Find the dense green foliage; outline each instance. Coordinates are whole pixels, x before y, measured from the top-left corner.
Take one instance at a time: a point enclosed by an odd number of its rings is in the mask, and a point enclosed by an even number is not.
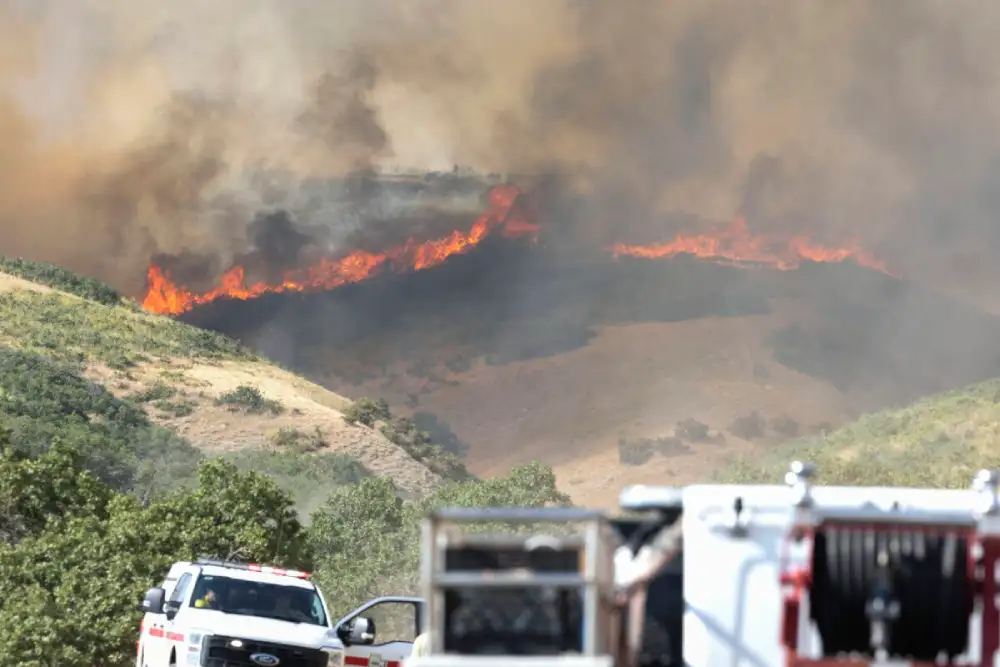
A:
[[[375,594],[413,591],[417,578],[419,520],[428,507],[439,505],[540,505],[568,502],[555,488],[551,471],[535,464],[516,469],[506,478],[452,485],[420,501],[401,501],[390,479],[369,477],[336,490],[314,514],[308,530],[299,521],[293,501],[272,479],[219,460],[201,463],[195,488],[171,493],[144,505],[133,496],[117,493],[86,472],[83,459],[74,448],[58,444],[36,459],[17,454],[6,445],[9,434],[0,435],[0,667],[123,667],[132,661],[140,616],[138,605],[146,589],[159,583],[172,561],[208,556],[315,569],[315,577],[325,591],[334,614],[342,613]]]
[[[853,423],[824,435],[797,440],[771,448],[762,458],[737,460],[716,475],[718,480],[754,483],[780,483],[790,461],[797,459],[816,463],[820,480],[827,484],[914,486],[918,487],[967,488],[975,473],[985,467],[1000,467],[1000,455],[994,446],[1000,436],[1000,381],[989,381],[968,387],[923,399],[907,407],[866,415]]]
[[[97,303],[114,306],[123,304],[123,297],[119,292],[110,286],[95,279],[79,275],[58,266],[44,262],[26,260],[22,258],[10,258],[0,256],[0,271],[27,280],[51,287]]]
[[[11,444],[15,450],[33,456],[42,454],[56,441],[72,446],[81,452],[85,467],[116,490],[134,491],[142,497],[155,494],[173,484],[190,481],[201,455],[188,441],[169,430],[152,423],[145,412],[134,403],[118,399],[103,387],[83,377],[73,365],[49,360],[39,355],[0,346],[0,424],[10,431]]]
[[[440,445],[433,442],[429,433],[419,430],[412,419],[405,417],[394,417],[386,401],[381,398],[374,400],[362,397],[344,409],[343,418],[350,423],[359,423],[369,427],[378,427],[388,440],[399,446],[411,456],[445,479],[459,481],[466,481],[475,479],[456,455]]]
[[[310,566],[309,542],[290,501],[268,478],[251,473],[239,473],[232,466],[218,462],[205,463],[199,471],[199,486],[193,491],[176,493],[143,507],[134,497],[113,493],[80,469],[72,450],[58,448],[32,463],[6,455],[0,460],[0,476],[22,480],[38,474],[31,468],[44,467],[49,485],[12,505],[13,521],[25,526],[18,541],[0,545],[0,665],[30,667],[127,665],[133,659],[139,614],[137,608],[145,589],[161,580],[171,561],[204,555],[278,561],[299,566]],[[39,501],[54,511],[42,517],[38,514]]]

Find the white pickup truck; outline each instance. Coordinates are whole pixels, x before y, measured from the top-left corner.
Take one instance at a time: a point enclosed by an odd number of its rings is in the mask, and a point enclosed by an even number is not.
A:
[[[137,644],[136,667],[340,667],[344,665],[380,667],[399,667],[411,650],[421,627],[423,599],[408,597],[382,597],[373,599],[333,623],[321,592],[305,572],[252,564],[201,559],[193,562],[174,563],[161,586],[149,589],[142,604],[144,615]]]

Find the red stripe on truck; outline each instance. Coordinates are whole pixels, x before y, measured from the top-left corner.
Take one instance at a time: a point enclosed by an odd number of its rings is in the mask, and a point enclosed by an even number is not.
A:
[[[369,658],[365,656],[348,656],[350,655],[344,657],[344,665],[351,665],[359,667],[366,667],[369,663]],[[393,660],[385,662],[386,667],[401,667],[401,662]]]

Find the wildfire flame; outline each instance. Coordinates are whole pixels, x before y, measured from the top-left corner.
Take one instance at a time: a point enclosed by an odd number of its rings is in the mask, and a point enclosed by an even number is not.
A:
[[[350,283],[360,282],[387,268],[394,271],[421,270],[438,265],[451,256],[468,252],[499,227],[505,237],[537,237],[538,227],[532,222],[519,217],[513,208],[521,191],[513,185],[500,185],[491,190],[487,209],[466,232],[455,230],[447,237],[421,242],[411,238],[406,243],[383,253],[356,251],[338,259],[324,259],[310,268],[287,272],[280,284],[257,283],[246,286],[244,267],[236,265],[223,274],[219,286],[204,294],[196,294],[172,282],[160,266],[150,265],[147,276],[147,291],[142,307],[153,313],[176,315],[223,297],[246,300],[270,293],[329,290]]]
[[[760,265],[779,270],[792,270],[797,268],[805,261],[821,263],[835,263],[850,261],[874,270],[888,274],[888,269],[884,264],[854,244],[848,247],[832,248],[814,242],[804,237],[795,237],[785,240],[752,234],[743,218],[737,218],[727,227],[714,234],[678,234],[671,242],[646,245],[615,244],[610,249],[615,257],[626,256],[650,259],[670,258],[682,254],[719,262]]]
[[[237,265],[225,272],[216,288],[200,295],[174,283],[160,266],[150,265],[147,276],[147,292],[142,305],[148,311],[159,314],[177,315],[220,298],[251,299],[268,293],[321,291],[363,281],[385,270],[402,271],[423,270],[440,264],[451,256],[466,253],[498,229],[507,238],[527,237],[537,241],[539,226],[532,220],[526,219],[514,206],[522,192],[513,185],[499,185],[490,192],[488,207],[467,232],[456,230],[446,237],[422,242],[411,238],[402,245],[382,253],[356,251],[338,259],[324,259],[309,268],[287,272],[279,284],[260,282],[246,285],[244,267]],[[711,261],[750,265],[760,265],[780,270],[793,270],[806,261],[827,263],[849,261],[888,274],[886,266],[855,245],[844,248],[831,248],[800,237],[784,240],[752,234],[743,219],[736,219],[731,225],[712,234],[678,234],[671,242],[643,245],[615,244],[608,249],[614,258],[625,256],[637,258],[656,259],[687,255]]]

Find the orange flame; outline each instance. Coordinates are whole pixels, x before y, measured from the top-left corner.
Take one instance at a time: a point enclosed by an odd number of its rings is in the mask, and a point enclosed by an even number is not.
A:
[[[320,291],[362,281],[385,270],[401,271],[426,269],[440,264],[451,256],[466,253],[498,229],[507,238],[528,237],[537,241],[539,228],[533,221],[524,219],[514,208],[521,191],[513,185],[499,185],[490,192],[488,207],[467,232],[457,230],[443,238],[421,242],[411,238],[406,243],[383,253],[356,251],[338,259],[323,259],[314,266],[286,273],[280,284],[262,282],[246,285],[244,267],[236,265],[224,273],[217,287],[205,293],[197,294],[172,282],[164,270],[154,264],[149,267],[143,308],[153,313],[177,315],[220,298],[249,299],[270,293]],[[731,225],[712,234],[679,234],[669,242],[644,245],[615,244],[608,249],[614,258],[625,257],[656,259],[687,255],[711,261],[768,267],[780,270],[793,270],[806,261],[825,263],[849,261],[888,274],[887,266],[855,245],[835,249],[799,236],[784,240],[751,233],[744,219],[736,219]]]
[[[220,298],[249,299],[269,293],[321,291],[365,280],[387,267],[398,271],[427,269],[443,262],[449,257],[467,252],[500,226],[504,235],[510,238],[524,236],[537,238],[538,226],[531,222],[519,218],[511,211],[521,191],[512,185],[499,185],[490,192],[488,208],[475,222],[467,233],[457,229],[445,238],[421,242],[411,238],[405,243],[384,253],[357,251],[338,259],[324,259],[310,268],[287,272],[280,284],[257,283],[247,286],[243,266],[234,266],[223,274],[219,286],[204,294],[196,294],[172,282],[160,266],[150,265],[147,276],[147,292],[142,307],[153,313],[177,315]]]
[[[683,254],[713,261],[760,265],[780,270],[792,270],[797,268],[805,261],[821,263],[835,263],[849,261],[883,273],[890,274],[885,265],[853,243],[850,247],[834,248],[813,242],[803,236],[782,240],[751,234],[744,219],[737,218],[730,226],[715,234],[679,234],[669,242],[646,245],[615,244],[609,248],[615,258],[622,256],[652,259],[668,258]]]

